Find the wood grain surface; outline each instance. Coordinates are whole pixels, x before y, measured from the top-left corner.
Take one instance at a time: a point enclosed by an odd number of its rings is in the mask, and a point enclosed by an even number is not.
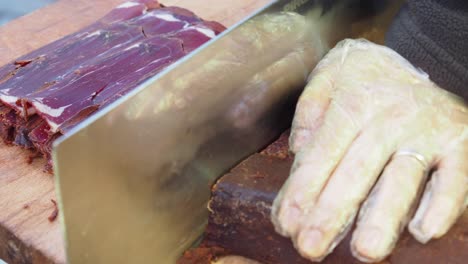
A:
[[[54,206],[51,200],[55,200],[54,177],[42,171],[44,161],[38,158],[31,164],[26,163],[31,153],[14,146],[7,146],[0,142],[0,258],[10,263],[65,263],[65,257],[64,246],[59,223],[60,219],[51,222],[48,218],[54,212]],[[124,0],[62,0],[44,8],[13,21],[0,28],[0,66],[5,64],[20,56],[78,30],[98,19]],[[241,0],[231,1],[209,0],[160,0],[164,5],[186,7],[205,19],[218,21],[229,27],[270,1],[268,0]]]

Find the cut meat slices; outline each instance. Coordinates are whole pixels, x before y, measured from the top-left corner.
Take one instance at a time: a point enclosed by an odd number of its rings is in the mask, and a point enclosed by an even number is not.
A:
[[[55,51],[59,50],[76,42],[76,41],[86,37],[96,31],[118,23],[119,22],[132,19],[162,6],[156,1],[152,0],[133,0],[132,2],[128,2],[121,5],[116,8],[99,20],[77,32],[67,36],[52,43],[29,53],[17,59],[12,63],[6,65],[0,69],[0,84],[14,76],[16,77],[21,70],[21,68],[36,60],[46,54],[51,55]]]
[[[120,94],[122,90],[128,90],[135,86],[143,79],[145,79],[181,57],[185,55],[182,44],[183,42],[179,39],[155,37],[137,42],[130,46],[120,49],[104,58],[84,64],[72,74],[67,76],[62,82],[47,89],[34,93],[33,97],[28,101],[32,106],[47,122],[51,128],[51,132],[57,132],[62,130],[62,124],[77,114],[82,110],[94,105],[100,105],[106,102],[116,94]],[[128,71],[132,75],[127,75]]]
[[[165,7],[153,0],[136,0],[121,4],[100,20],[78,32],[70,35],[30,53],[0,68],[0,136],[6,142],[18,145],[41,152],[49,161],[50,170],[50,154],[53,141],[106,105],[110,104],[136,87],[144,81],[213,38],[225,29],[220,23],[203,20],[190,11],[179,7]]]

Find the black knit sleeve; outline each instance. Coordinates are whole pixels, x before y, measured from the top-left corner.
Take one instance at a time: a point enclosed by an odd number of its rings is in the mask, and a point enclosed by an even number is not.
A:
[[[429,74],[430,78],[441,87],[468,100],[468,0],[408,0],[396,17],[386,35],[386,45],[398,52],[405,57],[416,66],[422,69]]]

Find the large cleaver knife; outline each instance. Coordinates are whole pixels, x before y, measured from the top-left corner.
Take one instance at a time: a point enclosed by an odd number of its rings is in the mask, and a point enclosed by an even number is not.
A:
[[[193,53],[146,82],[131,93],[94,116],[66,135],[54,145],[53,155],[61,218],[64,225],[67,259],[68,263],[174,263],[184,250],[200,237],[207,221],[210,188],[216,179],[243,158],[265,146],[289,126],[294,109],[294,103],[305,83],[308,74],[317,62],[336,41],[348,35],[350,22],[360,11],[354,3],[361,1],[317,1],[298,0],[294,1],[274,1]]]

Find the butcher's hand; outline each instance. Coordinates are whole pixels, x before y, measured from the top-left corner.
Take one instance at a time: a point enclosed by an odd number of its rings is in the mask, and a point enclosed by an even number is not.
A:
[[[381,260],[390,254],[400,234],[409,222],[409,232],[422,243],[443,236],[467,207],[468,195],[468,107],[462,100],[437,87],[426,74],[420,71],[391,49],[362,40],[344,40],[328,53],[312,73],[309,84],[300,98],[293,124],[290,142],[291,149],[296,155],[291,175],[282,189],[273,206],[272,219],[278,232],[287,237],[291,237],[300,253],[310,260],[319,261],[329,254],[350,228],[359,210],[356,229],[350,246],[355,257],[363,261],[372,262]]]

